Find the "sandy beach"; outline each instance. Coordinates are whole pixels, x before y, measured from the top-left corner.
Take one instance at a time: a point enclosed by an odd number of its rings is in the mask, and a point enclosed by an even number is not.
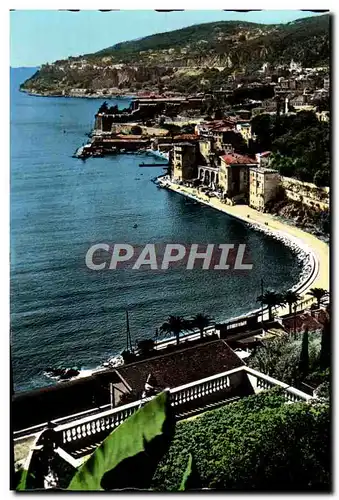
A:
[[[190,197],[200,202],[241,220],[247,223],[253,224],[280,237],[288,239],[313,256],[314,264],[314,268],[310,276],[298,287],[298,291],[302,297],[302,300],[311,299],[307,292],[312,288],[322,288],[329,291],[330,287],[329,254],[329,245],[315,237],[315,236],[300,229],[278,220],[273,216],[269,214],[259,212],[245,205],[236,205],[232,206],[224,204],[217,198],[208,198],[205,194],[200,192],[196,189],[177,185],[166,180],[166,187],[171,190],[185,196]],[[280,315],[288,313],[288,307],[280,307],[276,312]]]

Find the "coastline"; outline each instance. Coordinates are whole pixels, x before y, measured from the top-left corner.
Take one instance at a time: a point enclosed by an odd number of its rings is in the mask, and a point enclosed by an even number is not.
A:
[[[296,253],[298,258],[304,262],[302,274],[302,279],[292,289],[302,295],[306,295],[303,299],[309,299],[306,294],[310,289],[315,287],[322,288],[329,290],[329,245],[315,236],[300,229],[280,221],[270,214],[259,212],[246,205],[236,205],[232,206],[221,203],[219,199],[215,198],[209,198],[195,188],[184,187],[160,178],[160,183],[168,189],[181,195],[185,196],[240,220],[255,230],[258,230],[278,239],[288,246]],[[283,306],[276,309],[277,314],[281,316],[288,313],[288,306]]]

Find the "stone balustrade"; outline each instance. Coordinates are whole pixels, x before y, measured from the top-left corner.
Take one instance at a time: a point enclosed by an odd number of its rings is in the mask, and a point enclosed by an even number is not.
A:
[[[308,401],[313,398],[307,394],[273,378],[261,373],[246,366],[244,366],[187,384],[170,390],[171,405],[174,407],[175,413],[180,413],[179,409],[188,403],[195,403],[197,407],[203,406],[203,398],[210,395],[225,394],[225,390],[232,387],[235,375],[247,375],[255,393],[278,386],[285,390],[286,402]],[[81,443],[83,439],[92,437],[94,441],[102,439],[102,436],[106,435],[119,425],[148,401],[153,398],[147,398],[119,407],[107,410],[96,415],[87,416],[78,420],[56,426],[55,431],[61,434],[61,442],[66,445],[75,442]]]

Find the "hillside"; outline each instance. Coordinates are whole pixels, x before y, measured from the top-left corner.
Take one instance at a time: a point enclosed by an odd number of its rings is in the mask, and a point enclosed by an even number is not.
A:
[[[126,91],[135,91],[144,88],[153,88],[186,91],[206,90],[214,87],[219,88],[229,75],[235,71],[251,74],[262,67],[265,62],[274,67],[280,64],[288,64],[293,60],[307,67],[329,65],[330,49],[329,31],[330,16],[326,14],[279,25],[267,25],[235,21],[216,22],[196,25],[165,33],[161,33],[136,40],[119,43],[95,53],[57,61],[52,64],[43,65],[40,70],[22,85],[22,90],[43,93],[68,93],[70,89],[83,89],[90,93],[99,89],[118,89]]]

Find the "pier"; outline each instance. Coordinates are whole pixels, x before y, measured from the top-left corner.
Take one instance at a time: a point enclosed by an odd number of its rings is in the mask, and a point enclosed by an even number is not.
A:
[[[167,167],[168,165],[168,163],[145,163],[143,162],[139,164],[139,167]]]

